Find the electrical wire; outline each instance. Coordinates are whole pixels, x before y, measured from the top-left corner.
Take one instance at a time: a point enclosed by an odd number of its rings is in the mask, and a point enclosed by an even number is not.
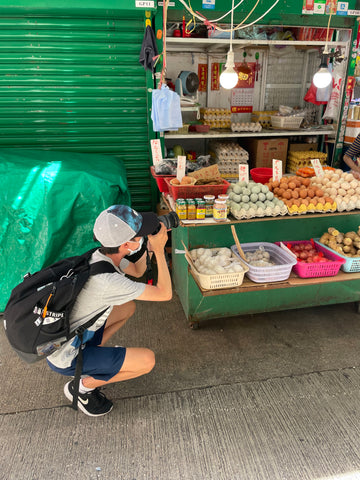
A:
[[[224,16],[217,19],[211,21],[211,22],[207,20],[204,16],[200,15],[199,12],[194,12],[191,7],[186,4],[185,0],[178,0],[188,11],[193,17],[197,18],[210,27],[223,32],[230,32],[241,29],[246,28],[253,25],[259,21],[271,11],[277,4],[281,0],[276,0],[270,8],[262,15],[252,22],[243,26],[243,24],[253,11],[256,7],[260,0],[258,0],[255,6],[244,20],[238,25],[232,29],[224,29],[214,24],[225,17],[230,13],[236,9],[244,0],[242,0],[232,9],[227,12]]]

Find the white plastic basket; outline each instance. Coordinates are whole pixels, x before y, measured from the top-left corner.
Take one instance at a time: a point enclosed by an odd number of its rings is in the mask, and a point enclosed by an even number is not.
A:
[[[225,273],[209,275],[199,273],[194,265],[188,250],[187,250],[185,246],[185,257],[190,266],[194,276],[198,281],[201,287],[207,290],[229,288],[240,286],[243,282],[244,276],[249,269],[247,265],[232,252],[232,257],[237,259],[236,260],[240,263],[243,268],[243,272]],[[220,248],[213,248],[212,251],[218,251]]]
[[[249,271],[246,274],[249,279],[256,283],[265,283],[283,281],[289,278],[292,268],[297,262],[297,260],[280,247],[272,243],[264,242],[255,242],[253,243],[241,243],[241,247],[246,255],[247,252],[253,252],[259,249],[260,246],[263,246],[266,252],[270,253],[270,258],[275,264],[274,266],[264,267],[259,267],[253,266],[243,260],[245,264],[249,267]],[[239,256],[236,245],[232,245],[231,249],[235,254]]]
[[[300,126],[303,120],[303,116],[277,116],[279,115],[271,116],[271,121],[272,127],[277,128],[296,129],[300,128]]]

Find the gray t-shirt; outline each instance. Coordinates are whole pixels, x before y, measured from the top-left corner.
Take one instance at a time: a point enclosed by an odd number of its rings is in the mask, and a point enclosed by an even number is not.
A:
[[[95,263],[101,261],[107,261],[113,265],[118,272],[110,273],[104,273],[92,276],[88,280],[78,296],[70,316],[70,330],[72,331],[84,324],[99,313],[107,309],[87,331],[94,332],[103,326],[114,305],[121,305],[137,298],[142,294],[145,288],[145,284],[133,281],[124,276],[123,270],[130,264],[126,259],[122,259],[119,268],[114,265],[110,258],[100,253],[97,249],[91,257],[90,263]],[[47,358],[52,364],[59,368],[66,368],[70,366],[73,359],[77,356],[79,347],[74,346],[77,342],[72,338],[59,349]]]

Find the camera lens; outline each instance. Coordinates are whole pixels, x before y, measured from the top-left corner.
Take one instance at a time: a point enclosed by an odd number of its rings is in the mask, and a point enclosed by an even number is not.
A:
[[[176,228],[179,226],[180,222],[178,215],[174,212],[169,212],[168,214],[164,215],[158,216],[158,220],[164,224],[167,230],[174,228]],[[160,230],[161,226],[159,223],[159,225],[152,234],[154,235],[158,233]]]

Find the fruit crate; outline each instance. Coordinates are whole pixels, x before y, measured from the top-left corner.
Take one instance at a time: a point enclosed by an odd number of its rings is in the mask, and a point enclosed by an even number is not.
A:
[[[171,178],[165,178],[166,183],[170,194],[173,198],[175,200],[179,198],[187,199],[188,198],[200,198],[206,195],[213,195],[226,194],[228,187],[229,189],[230,183],[222,178],[222,184],[216,185],[172,185],[170,182]]]
[[[360,272],[360,257],[356,258],[348,257],[337,252],[325,245],[321,243],[320,244],[319,238],[315,238],[317,239],[314,239],[315,244],[322,247],[323,248],[327,251],[335,254],[346,261],[341,266],[342,270],[347,273],[353,273]]]
[[[241,243],[241,247],[246,255],[247,252],[252,252],[258,250],[260,246],[263,246],[265,251],[270,254],[270,258],[275,264],[274,266],[262,267],[253,266],[244,260],[242,261],[248,266],[249,270],[246,274],[249,279],[256,283],[267,283],[287,280],[289,278],[292,268],[297,262],[293,256],[280,247],[272,243],[264,242],[255,242],[251,243]],[[232,245],[231,249],[235,254],[241,258],[238,252],[236,245]]]
[[[208,290],[228,288],[237,287],[243,284],[244,277],[245,273],[247,273],[249,269],[248,267],[242,259],[239,260],[237,256],[233,252],[232,256],[236,258],[239,262],[243,268],[242,272],[227,273],[213,274],[209,275],[205,274],[201,274],[196,268],[192,260],[189,252],[185,246],[185,257],[190,266],[192,272],[195,277],[203,289]],[[220,248],[213,248],[212,251],[216,251]]]
[[[333,276],[337,275],[339,271],[341,266],[345,263],[344,259],[334,252],[329,251],[321,245],[314,243],[314,247],[319,251],[323,253],[324,257],[332,261],[326,262],[320,262],[309,263],[301,262],[297,261],[293,268],[293,272],[302,278],[307,278],[324,277]],[[282,243],[286,246],[290,244],[291,246],[303,244],[308,244],[313,245],[312,241],[283,241]],[[280,245],[277,241],[275,245]]]

